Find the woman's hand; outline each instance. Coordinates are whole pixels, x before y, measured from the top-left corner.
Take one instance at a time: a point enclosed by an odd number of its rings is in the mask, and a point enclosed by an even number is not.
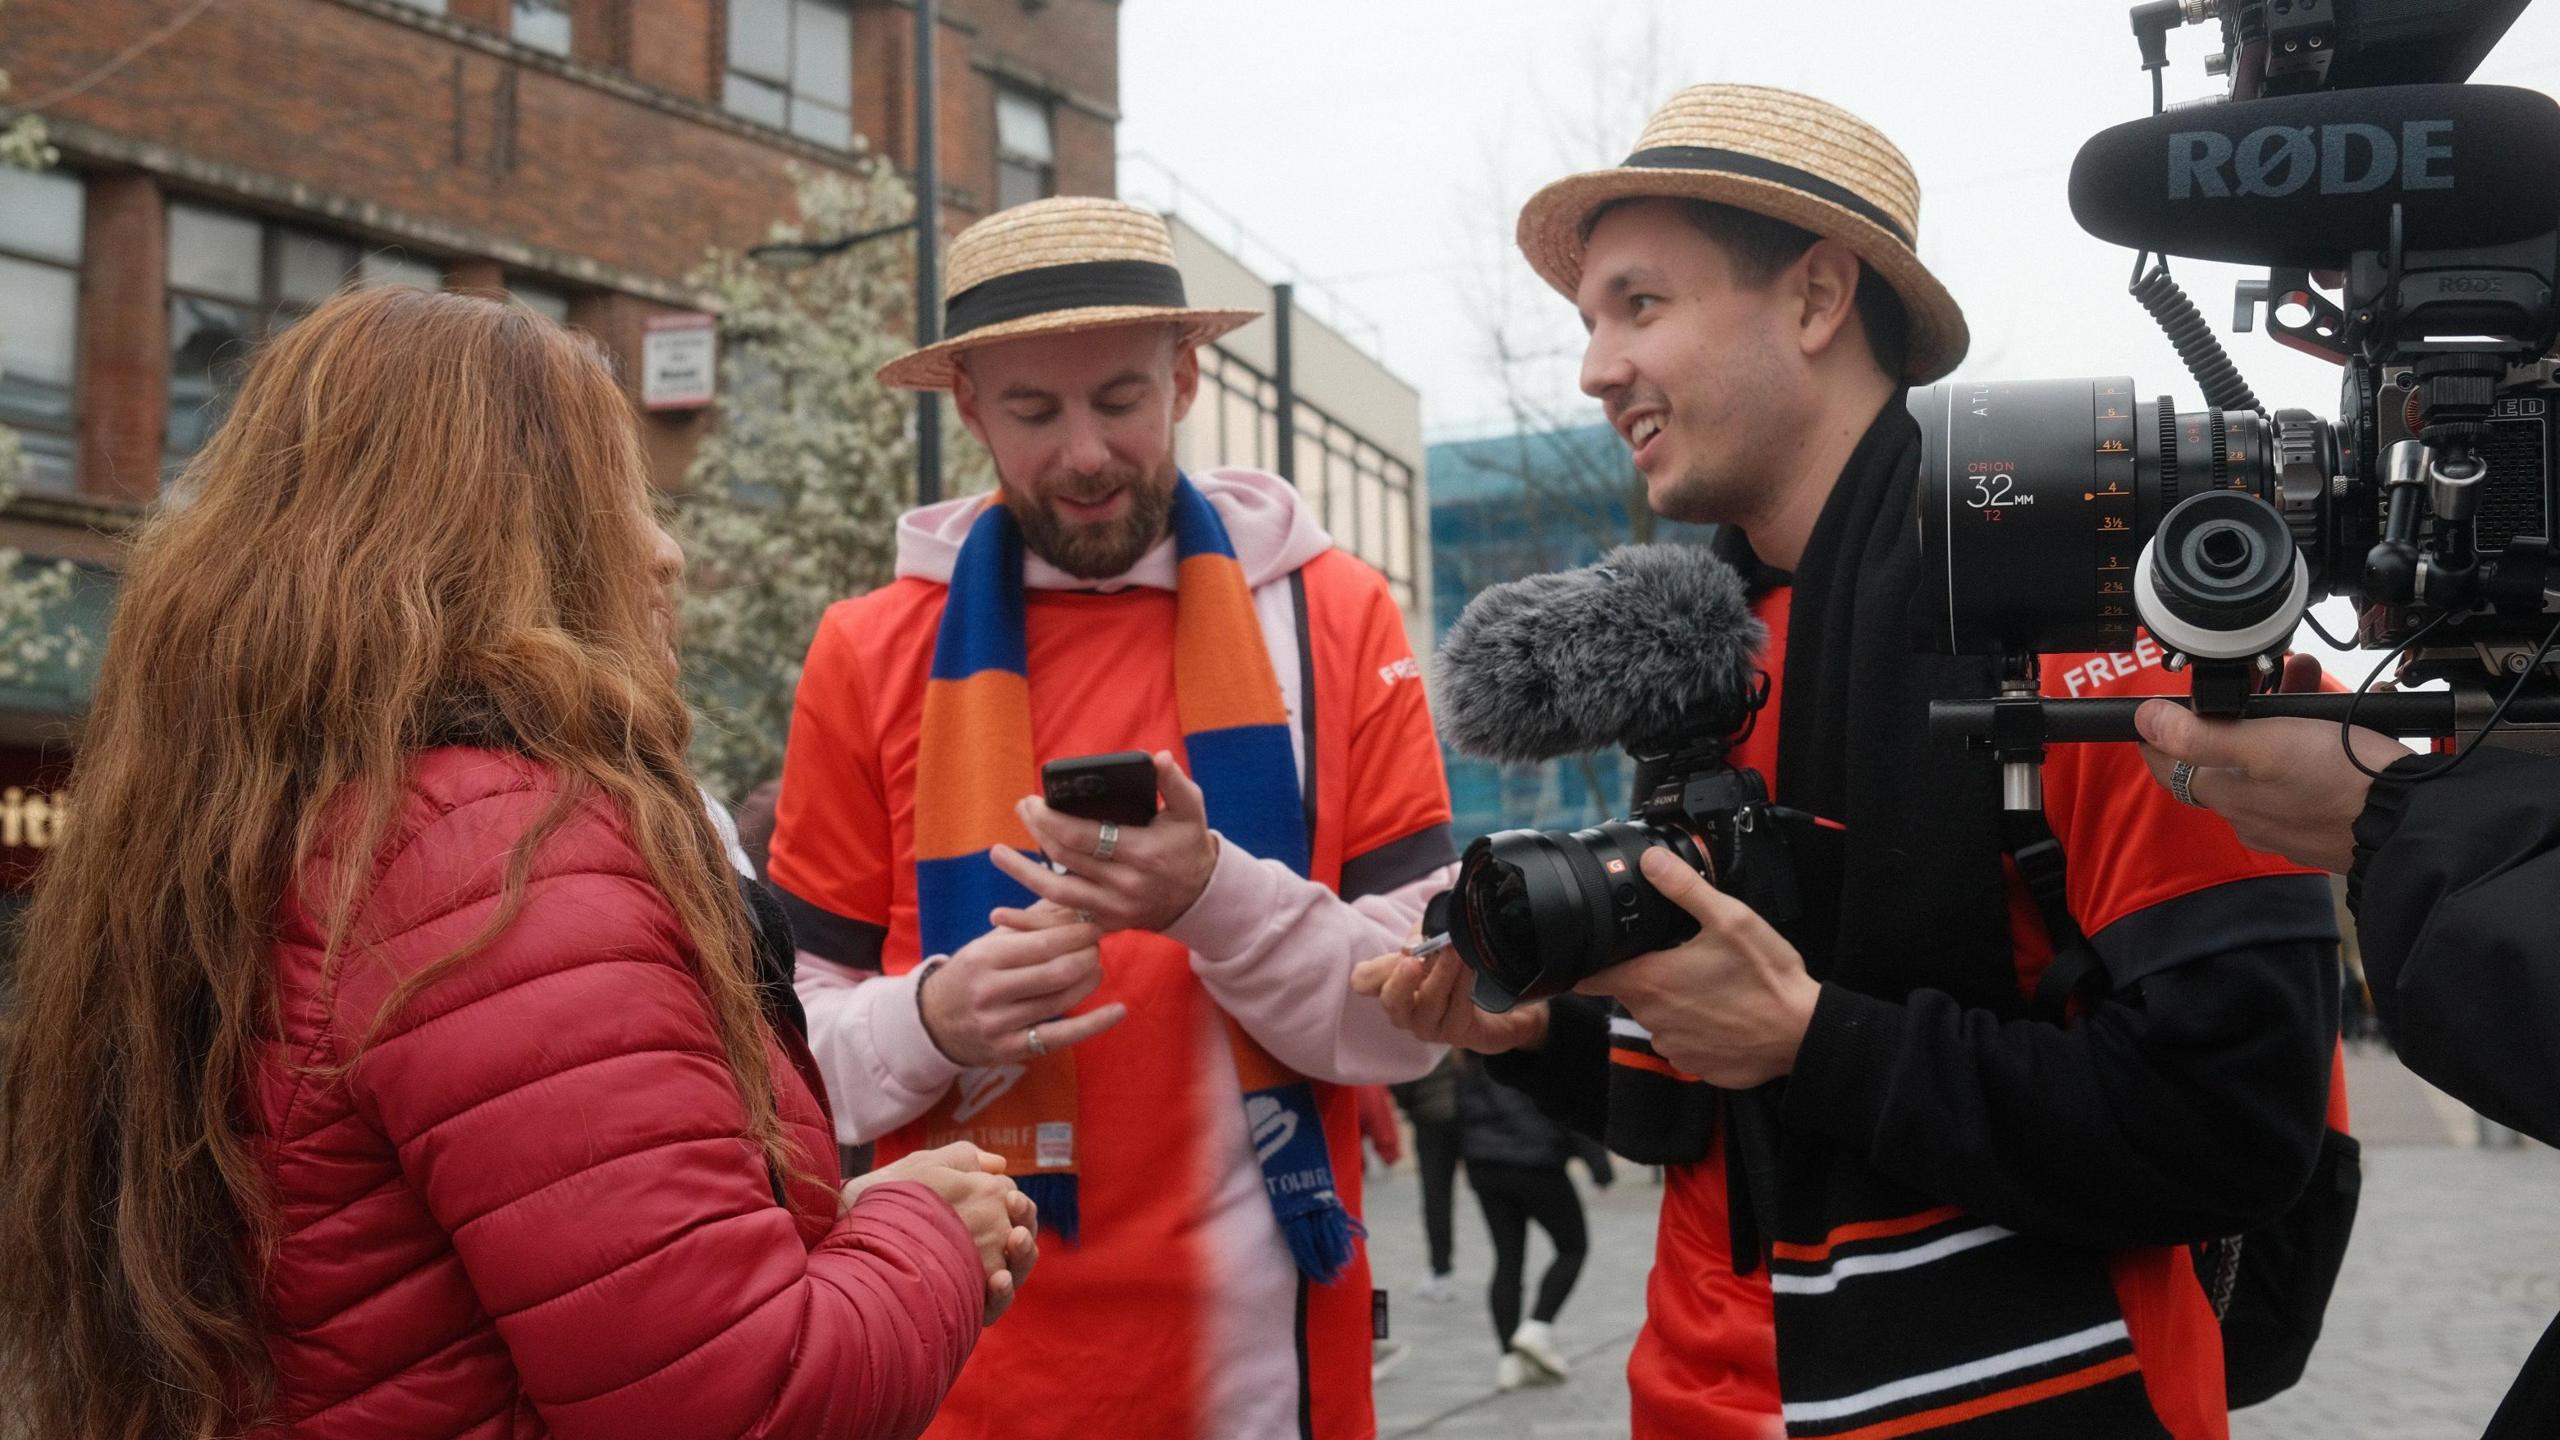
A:
[[[1006,1175],[1005,1158],[962,1141],[933,1150],[915,1152],[845,1183],[842,1204],[849,1209],[870,1186],[895,1180],[924,1184],[953,1208],[968,1230],[986,1274],[987,1323],[992,1323],[1010,1304],[1036,1258],[1037,1209]]]

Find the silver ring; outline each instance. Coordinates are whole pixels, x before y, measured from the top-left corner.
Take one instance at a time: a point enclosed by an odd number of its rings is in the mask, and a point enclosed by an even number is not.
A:
[[[1046,1056],[1047,1047],[1038,1034],[1037,1025],[1026,1028],[1025,1036],[1027,1049],[1032,1056],[1037,1057]]]
[[[1112,859],[1119,843],[1120,829],[1116,823],[1103,822],[1100,828],[1099,837],[1093,853],[1095,859],[1106,862]]]
[[[1078,909],[1074,912],[1080,923],[1091,925],[1096,923],[1094,918],[1088,910]]]
[[[2192,784],[2197,768],[2190,762],[2181,760],[2174,763],[2168,782],[2168,789],[2179,802],[2190,807],[2204,808],[2192,793]]]

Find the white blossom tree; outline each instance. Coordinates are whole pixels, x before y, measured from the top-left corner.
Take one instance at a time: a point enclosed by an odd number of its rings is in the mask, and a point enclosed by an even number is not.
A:
[[[722,410],[689,470],[675,528],[687,552],[689,583],[684,636],[688,676],[697,716],[696,763],[707,782],[734,799],[778,773],[803,656],[825,607],[890,580],[896,518],[914,500],[914,396],[879,385],[872,373],[912,345],[913,237],[910,231],[858,244],[801,269],[780,269],[739,253],[715,252],[696,279],[720,304]],[[912,217],[913,191],[891,167],[866,152],[850,172],[802,172],[797,177],[797,217],[772,226],[772,241],[814,243],[897,225]],[[952,422],[945,405],[945,493],[969,494],[993,483],[985,456]]]
[[[78,664],[86,650],[82,632],[61,623],[58,609],[71,598],[75,570],[68,562],[35,563],[10,546],[0,545],[0,684],[20,683],[54,661]],[[48,169],[57,157],[39,117],[28,113],[0,124],[0,165],[31,170]],[[22,463],[21,445],[15,432],[0,424],[0,514],[5,514],[15,499]],[[0,99],[5,99],[9,86],[8,75],[0,71]]]

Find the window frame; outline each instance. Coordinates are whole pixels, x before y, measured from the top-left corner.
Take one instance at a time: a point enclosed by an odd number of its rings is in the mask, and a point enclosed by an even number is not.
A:
[[[573,0],[508,0],[509,40],[534,51],[566,59],[573,55],[576,38],[576,15]],[[560,24],[560,41],[557,47],[526,39],[522,27],[522,12],[529,4],[556,13]]]
[[[991,192],[997,209],[1057,195],[1057,95],[1029,86],[1000,79],[995,88],[994,150],[996,171]],[[1037,156],[1005,146],[1003,115],[1008,98],[1025,101],[1039,113],[1048,143],[1048,155]],[[1025,198],[1007,199],[1009,173],[1026,172],[1036,177],[1034,187],[1037,193]]]
[[[0,415],[0,424],[24,437],[40,435],[56,441],[64,454],[60,481],[40,479],[23,445],[21,450],[22,476],[28,490],[51,494],[75,493],[78,487],[78,448],[83,395],[81,386],[82,314],[86,301],[86,177],[72,170],[29,172],[67,181],[72,188],[76,234],[74,244],[75,253],[68,261],[59,255],[17,248],[0,241],[0,259],[69,275],[71,282],[72,308],[70,318],[66,412],[60,424]]]
[[[723,0],[720,109],[725,113],[832,151],[852,151],[858,138],[853,126],[855,39],[855,0],[778,0],[783,22],[779,68],[769,71],[740,65],[737,53],[736,0]],[[801,87],[802,48],[800,19],[804,8],[826,10],[841,18],[843,40],[843,87],[841,101]],[[764,109],[744,107],[735,97],[744,86],[774,98],[779,113],[768,115]],[[804,109],[828,118],[823,135],[803,126],[801,113]]]
[[[191,196],[171,196],[163,227],[183,208],[255,223],[259,230],[258,295],[254,301],[178,283],[164,258],[163,273],[164,307],[169,314],[168,355],[169,394],[164,402],[163,476],[173,476],[202,446],[176,450],[177,306],[188,301],[245,313],[250,321],[236,342],[228,342],[209,359],[208,371],[225,413],[237,380],[227,386],[222,379],[222,365],[245,366],[246,354],[278,333],[278,319],[298,320],[340,289],[401,281],[368,277],[369,264],[386,255],[399,263],[435,268],[441,291],[447,263],[441,258],[421,255],[405,246],[371,244],[358,237],[299,223],[293,218],[239,208]],[[286,248],[293,240],[309,240],[339,245],[349,259],[346,267],[332,288],[308,299],[287,294],[285,286]],[[221,353],[235,343],[244,353],[226,362]]]

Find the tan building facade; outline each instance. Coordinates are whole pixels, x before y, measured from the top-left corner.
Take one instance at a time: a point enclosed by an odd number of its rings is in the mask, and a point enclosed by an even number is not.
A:
[[[1335,541],[1387,575],[1418,655],[1429,654],[1432,586],[1420,394],[1336,328],[1293,301],[1290,310],[1285,381],[1274,285],[1202,230],[1175,213],[1167,216],[1189,299],[1206,307],[1262,309],[1266,315],[1203,349],[1201,394],[1177,438],[1179,459],[1190,470],[1236,465],[1275,471],[1292,480]],[[1284,407],[1295,444],[1281,442]]]

